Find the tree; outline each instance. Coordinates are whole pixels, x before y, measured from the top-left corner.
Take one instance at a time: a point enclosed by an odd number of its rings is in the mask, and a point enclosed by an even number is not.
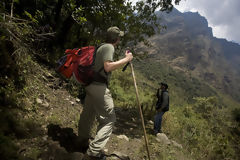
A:
[[[30,4],[28,0],[14,0],[15,2],[14,10],[17,15],[23,18],[27,18],[28,17],[26,13],[28,13],[37,20],[40,26],[50,25],[54,32],[56,32],[55,45],[63,46],[68,41],[79,41],[79,39],[85,43],[95,42],[103,39],[102,31],[104,31],[110,26],[118,26],[127,32],[125,40],[130,41],[134,40],[134,44],[144,41],[146,37],[152,36],[154,34],[159,31],[160,26],[157,22],[157,18],[154,12],[159,8],[163,11],[171,11],[173,7],[172,0],[138,0],[134,6],[132,2],[125,0],[80,0],[76,1],[72,0],[65,1],[61,0],[54,0],[50,1],[44,0],[33,0]],[[10,8],[10,1],[5,0],[1,3],[5,5],[5,10],[9,12]],[[77,38],[69,38],[73,35],[77,35]],[[173,1],[178,4],[180,0]]]

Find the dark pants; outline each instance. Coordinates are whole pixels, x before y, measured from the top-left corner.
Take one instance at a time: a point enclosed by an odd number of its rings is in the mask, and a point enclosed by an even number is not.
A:
[[[154,118],[154,133],[156,134],[162,131],[161,130],[162,116],[164,115],[165,111],[160,111],[159,113],[158,111]]]

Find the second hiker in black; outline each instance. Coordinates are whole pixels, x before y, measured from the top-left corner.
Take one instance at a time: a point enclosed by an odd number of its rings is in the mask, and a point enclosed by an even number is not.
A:
[[[156,108],[157,113],[154,118],[154,134],[156,135],[158,133],[162,133],[161,126],[162,120],[162,116],[163,116],[165,112],[169,110],[169,97],[167,89],[168,89],[168,85],[165,83],[161,83],[161,85],[160,89],[157,90],[157,95],[156,95],[158,99],[157,101]],[[160,90],[161,88],[161,92],[160,94]]]

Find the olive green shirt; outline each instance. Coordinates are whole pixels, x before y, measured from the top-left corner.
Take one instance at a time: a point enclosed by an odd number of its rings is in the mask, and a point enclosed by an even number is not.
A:
[[[101,76],[102,76],[108,80],[109,83],[111,73],[106,73],[104,70],[104,62],[109,61],[113,62],[114,50],[115,52],[114,47],[112,44],[109,43],[101,45],[97,50],[96,55],[94,67],[94,71],[96,72],[99,72]]]

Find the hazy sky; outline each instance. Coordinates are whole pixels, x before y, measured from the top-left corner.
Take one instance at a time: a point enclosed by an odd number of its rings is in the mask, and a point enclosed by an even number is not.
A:
[[[194,12],[198,12],[208,20],[209,26],[213,29],[213,33],[215,37],[228,39],[227,40],[236,42],[240,45],[240,0],[181,0],[180,4],[175,6],[179,11],[183,12],[190,11]]]

